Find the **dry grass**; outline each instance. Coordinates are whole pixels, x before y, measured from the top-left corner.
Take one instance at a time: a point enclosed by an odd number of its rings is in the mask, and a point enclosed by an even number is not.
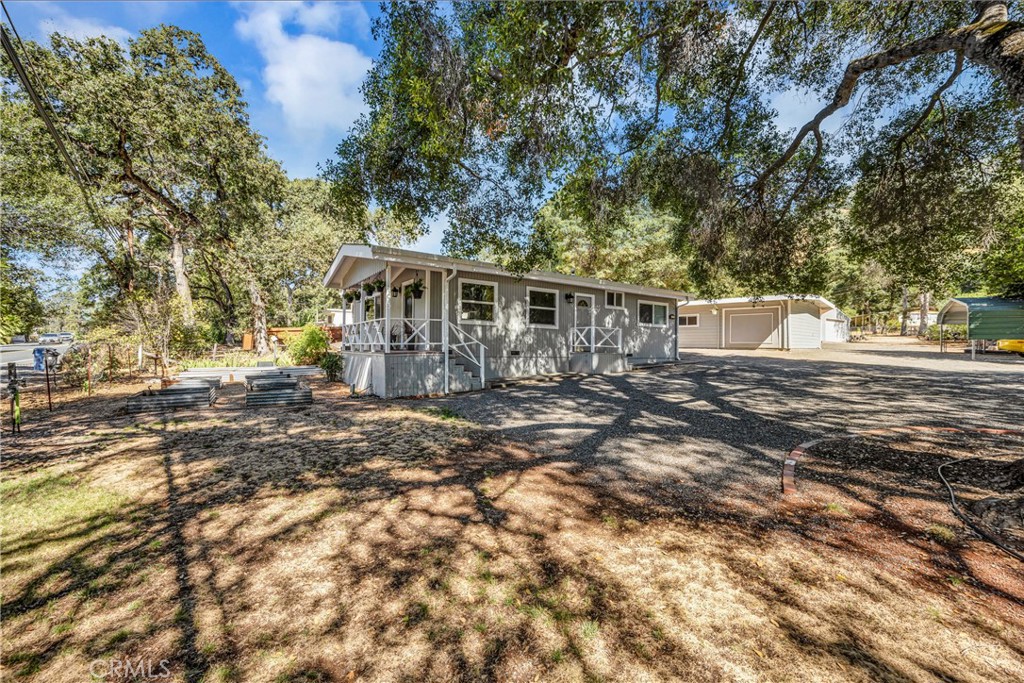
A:
[[[103,396],[66,405],[46,424],[34,412],[22,436],[4,442],[3,524],[4,674],[33,681],[85,680],[94,659],[167,659],[176,681],[448,680],[557,681],[1020,680],[1023,578],[1012,562],[966,537],[942,544],[928,538],[927,524],[956,526],[930,507],[916,530],[879,517],[875,509],[818,482],[801,503],[686,500],[667,490],[621,498],[573,461],[538,456],[520,445],[497,442],[454,414],[424,410],[415,402],[350,401],[341,388],[315,387],[316,406],[297,410],[235,410],[230,397],[214,409],[159,418],[117,415]]]

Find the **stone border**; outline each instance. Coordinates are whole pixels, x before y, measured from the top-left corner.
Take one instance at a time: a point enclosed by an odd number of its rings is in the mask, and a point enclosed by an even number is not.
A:
[[[797,493],[795,482],[795,467],[800,458],[811,448],[826,441],[856,437],[918,432],[973,433],[1024,436],[1024,431],[1016,430],[989,428],[966,428],[915,426],[880,428],[856,431],[852,433],[818,438],[800,444],[791,450],[785,459],[782,474],[782,494],[785,496]]]

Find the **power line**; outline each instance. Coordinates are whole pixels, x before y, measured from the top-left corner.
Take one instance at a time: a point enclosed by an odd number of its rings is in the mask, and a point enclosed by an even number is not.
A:
[[[88,211],[97,227],[106,230],[92,199],[85,182],[85,177],[75,162],[67,148],[61,135],[51,117],[52,105],[40,96],[26,69],[14,48],[6,29],[0,25],[0,42],[29,97],[62,156],[70,174],[81,192]],[[7,9],[6,3],[0,2],[9,24],[31,65],[30,57]],[[50,111],[46,110],[49,105]]]

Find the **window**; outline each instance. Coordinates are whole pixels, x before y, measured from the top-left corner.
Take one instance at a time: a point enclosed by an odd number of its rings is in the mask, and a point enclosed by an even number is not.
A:
[[[403,317],[406,319],[413,319],[415,310],[415,300],[412,291],[412,283],[403,285]]]
[[[528,300],[528,320],[530,325],[549,327],[557,327],[558,323],[557,309],[558,291],[528,288],[527,292]]]
[[[642,326],[664,326],[667,320],[668,308],[666,304],[661,304],[650,302],[638,301],[638,312],[639,324]]]
[[[493,323],[495,318],[495,302],[496,288],[493,283],[480,282],[467,280],[460,280],[460,320],[465,321]]]
[[[699,326],[699,314],[693,314],[689,315],[680,315],[678,318],[678,325],[681,327],[692,327]]]
[[[621,309],[625,308],[624,298],[624,294],[621,292],[606,291],[606,308],[617,308]]]
[[[364,321],[374,320],[376,316],[376,296],[368,296],[364,295]]]

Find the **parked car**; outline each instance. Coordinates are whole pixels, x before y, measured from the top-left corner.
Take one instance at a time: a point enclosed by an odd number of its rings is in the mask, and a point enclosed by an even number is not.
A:
[[[999,340],[997,343],[997,348],[1004,351],[1015,352],[1024,358],[1024,340]]]
[[[11,340],[11,344],[22,343],[26,343],[27,340],[25,335],[14,335]]]
[[[60,344],[62,341],[60,333],[45,333],[40,335],[38,343],[43,346],[54,346]]]
[[[59,332],[60,343],[69,343],[74,341],[74,335],[69,332]]]

